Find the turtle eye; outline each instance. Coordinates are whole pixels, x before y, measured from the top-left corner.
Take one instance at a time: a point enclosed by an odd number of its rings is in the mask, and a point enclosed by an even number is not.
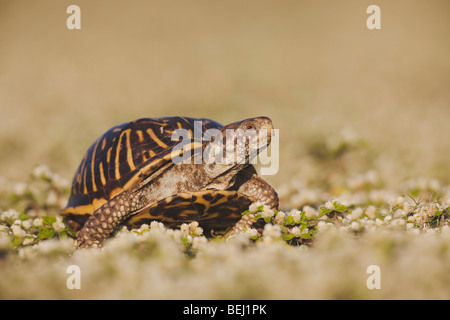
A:
[[[249,130],[254,130],[255,128],[256,127],[252,124],[248,124],[247,126],[246,124],[246,129]]]

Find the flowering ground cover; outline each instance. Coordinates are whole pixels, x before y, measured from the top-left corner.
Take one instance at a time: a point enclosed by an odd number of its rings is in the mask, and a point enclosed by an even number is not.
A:
[[[281,187],[280,197],[285,206],[276,211],[254,202],[243,215],[251,213],[264,224],[259,228],[250,228],[228,239],[221,236],[207,237],[198,223],[182,224],[178,229],[168,229],[160,222],[153,222],[134,230],[121,229],[99,249],[75,249],[74,233],[65,225],[57,213],[68,197],[69,182],[53,172],[46,166],[38,166],[26,182],[6,184],[1,194],[2,205],[6,208],[0,215],[0,255],[1,273],[0,298],[92,298],[207,299],[408,299],[427,298],[448,299],[450,282],[450,189],[435,180],[421,179],[407,182],[403,193],[385,190],[374,171],[349,179],[337,198],[329,191],[306,185],[295,178]],[[81,272],[80,289],[68,289],[68,267],[76,265]],[[378,288],[370,288],[370,266],[378,266],[380,273]],[[312,191],[308,198],[300,199],[305,188]]]

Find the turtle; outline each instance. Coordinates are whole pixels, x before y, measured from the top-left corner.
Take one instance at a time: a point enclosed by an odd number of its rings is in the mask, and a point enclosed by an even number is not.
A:
[[[66,224],[77,233],[76,247],[101,247],[106,239],[123,226],[133,229],[155,221],[163,222],[166,227],[174,228],[188,222],[197,221],[207,234],[222,231],[230,234],[249,226],[255,221],[249,216],[241,215],[251,203],[256,202],[278,209],[278,196],[275,190],[257,174],[252,161],[259,152],[270,144],[272,121],[266,117],[257,117],[231,123],[224,126],[209,118],[172,117],[144,118],[114,126],[98,138],[86,152],[73,178],[70,196],[66,207],[60,211]],[[230,158],[221,158],[231,146],[235,149]],[[237,139],[245,134],[248,140]],[[251,148],[252,143],[258,143],[256,148]]]

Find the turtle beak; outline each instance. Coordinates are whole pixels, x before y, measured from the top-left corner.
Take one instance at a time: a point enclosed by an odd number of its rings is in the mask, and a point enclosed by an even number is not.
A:
[[[261,126],[267,130],[267,135],[268,143],[270,143],[270,141],[271,137],[275,135],[275,131],[271,129],[273,129],[273,124],[271,119],[267,117],[261,117],[263,124],[263,126]]]
[[[258,117],[259,127],[261,129],[266,132],[266,139],[265,143],[266,147],[270,144],[272,135],[274,134],[273,126],[272,121],[270,118],[266,117]],[[261,134],[264,134],[262,131]]]
[[[262,129],[266,129],[268,133],[268,136],[272,135],[273,124],[271,119],[267,117],[260,117],[256,118],[260,123],[260,128]]]

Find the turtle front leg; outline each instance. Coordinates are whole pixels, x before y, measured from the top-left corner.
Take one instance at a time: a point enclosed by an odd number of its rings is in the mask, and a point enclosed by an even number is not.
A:
[[[258,202],[264,205],[268,206],[272,209],[278,209],[279,201],[278,195],[276,191],[264,180],[255,174],[253,174],[252,177],[238,188],[238,192],[243,194],[247,196],[252,202]]]
[[[77,238],[77,248],[97,247],[101,247],[104,241],[119,225],[127,217],[136,209],[135,201],[136,195],[133,195],[128,192],[123,192],[123,193],[115,197],[96,210],[92,216],[90,216],[79,232]]]
[[[230,189],[235,190],[242,194],[246,195],[252,202],[258,202],[264,205],[268,206],[272,209],[277,209],[279,204],[279,200],[277,192],[264,180],[261,177],[257,175],[256,171],[252,165],[240,171],[236,176]]]
[[[236,178],[233,188],[245,195],[253,202],[257,202],[267,206],[272,209],[278,209],[279,201],[277,192],[264,180],[251,170],[242,170]],[[243,216],[235,225],[229,233],[225,236],[229,236],[252,226],[255,221],[254,217],[257,214],[250,213]]]

